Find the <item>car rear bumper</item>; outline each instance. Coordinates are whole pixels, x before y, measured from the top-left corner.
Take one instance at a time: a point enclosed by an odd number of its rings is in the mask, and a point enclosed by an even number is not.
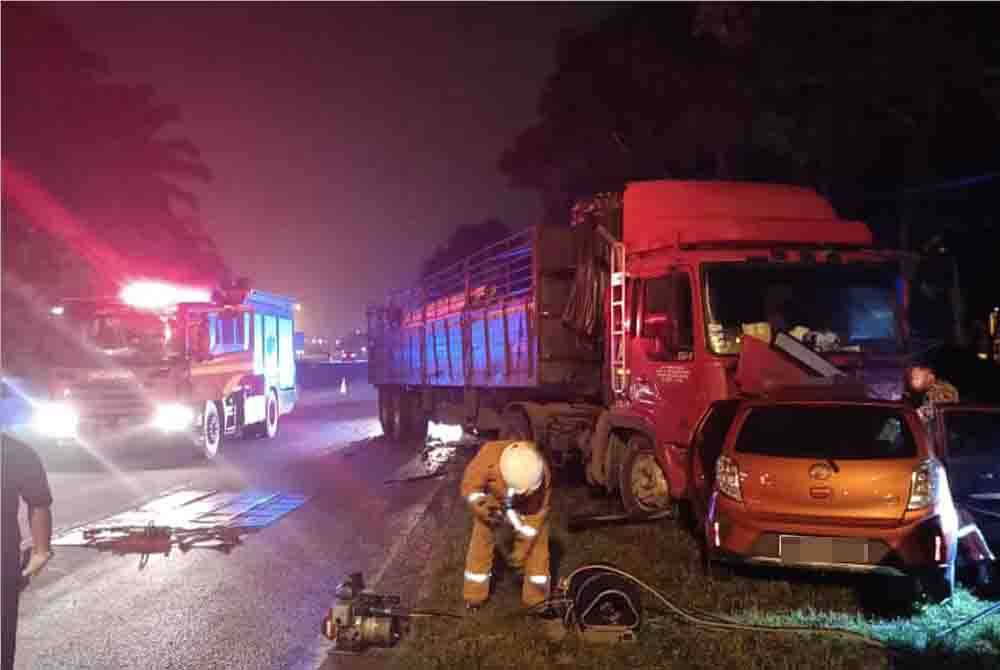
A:
[[[706,522],[706,538],[713,559],[753,565],[823,571],[893,575],[902,575],[945,567],[954,560],[957,544],[957,528],[940,514],[932,513],[886,528],[863,525],[825,525],[763,521],[746,514],[735,514],[721,506]]]

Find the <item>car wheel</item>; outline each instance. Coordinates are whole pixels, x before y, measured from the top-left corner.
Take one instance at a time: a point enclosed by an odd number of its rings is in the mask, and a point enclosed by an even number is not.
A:
[[[224,437],[224,427],[222,421],[222,412],[221,403],[207,400],[203,413],[201,429],[200,443],[196,450],[196,455],[209,460],[214,459],[220,453]]]
[[[629,440],[619,474],[619,488],[623,505],[627,513],[634,518],[639,519],[645,518],[671,510],[673,506],[673,501],[668,480],[655,456],[651,443],[645,436],[633,435]]]

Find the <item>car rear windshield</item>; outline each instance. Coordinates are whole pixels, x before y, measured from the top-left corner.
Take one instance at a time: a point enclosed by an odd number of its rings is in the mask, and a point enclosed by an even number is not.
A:
[[[916,456],[916,444],[900,411],[891,408],[868,406],[842,406],[826,407],[787,405],[754,408],[743,423],[736,444],[736,452],[791,458],[830,459],[846,459],[850,460],[910,458]]]

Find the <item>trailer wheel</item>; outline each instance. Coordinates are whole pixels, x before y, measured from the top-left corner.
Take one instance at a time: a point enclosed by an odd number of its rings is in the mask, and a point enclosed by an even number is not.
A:
[[[401,395],[401,403],[402,407],[401,418],[404,424],[403,428],[404,438],[410,440],[419,441],[422,445],[427,439],[429,423],[429,416],[423,409],[419,392],[415,391],[404,391]]]
[[[518,407],[509,407],[504,410],[501,419],[501,426],[500,439],[507,440],[520,440],[533,441],[533,431],[529,417],[524,410]]]
[[[215,458],[221,450],[224,438],[224,428],[222,420],[223,413],[221,403],[207,400],[203,413],[199,445],[196,449],[196,456],[210,460]]]
[[[379,388],[379,414],[384,436],[390,440],[397,440],[400,436],[400,402],[399,393],[393,388],[384,386]]]
[[[629,440],[619,473],[619,488],[623,505],[627,513],[634,518],[641,519],[671,508],[673,503],[669,482],[659,463],[656,459],[652,445],[646,437],[641,435],[633,435]]]

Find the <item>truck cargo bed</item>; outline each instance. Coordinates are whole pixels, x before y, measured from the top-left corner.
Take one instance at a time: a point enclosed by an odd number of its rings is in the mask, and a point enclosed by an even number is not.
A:
[[[573,230],[540,225],[492,245],[459,263],[425,278],[416,288],[391,295],[385,302],[368,308],[369,330],[372,347],[369,360],[369,380],[376,385],[529,389],[565,397],[592,397],[600,394],[601,360],[600,342],[579,335],[563,324],[562,315],[572,287],[574,254]]]

